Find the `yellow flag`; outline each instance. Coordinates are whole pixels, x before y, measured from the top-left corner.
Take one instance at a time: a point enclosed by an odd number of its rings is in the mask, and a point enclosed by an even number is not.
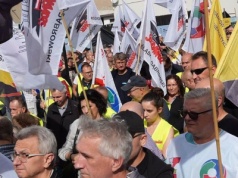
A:
[[[212,3],[212,7],[209,16],[209,26],[210,30],[211,46],[211,52],[215,57],[217,61],[218,64],[220,60],[224,50],[227,44],[227,41],[225,31],[225,25],[224,25],[222,13],[220,4],[220,0],[213,0]],[[205,39],[203,50],[206,51],[207,51],[207,46],[206,41]]]
[[[236,24],[228,43],[226,47],[216,70],[214,77],[219,79],[224,82],[238,79],[238,50],[237,46],[238,42],[238,25]]]

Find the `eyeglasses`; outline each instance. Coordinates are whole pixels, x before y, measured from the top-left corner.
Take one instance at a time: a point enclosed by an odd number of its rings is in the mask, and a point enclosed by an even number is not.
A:
[[[191,112],[193,111],[189,112],[185,110],[184,109],[181,113],[181,115],[184,119],[186,116],[186,115],[190,115],[188,116],[193,120],[197,120],[199,115],[202,114],[212,111],[212,109],[208,109],[210,110],[206,110],[202,112],[197,113],[199,112]]]
[[[209,67],[205,67],[203,68],[202,68],[191,70],[192,75],[194,73],[197,75],[201,74],[204,70],[208,68]]]
[[[132,92],[137,90],[138,89],[140,88],[136,88],[132,90],[127,91],[129,92],[127,93],[132,93]]]
[[[93,73],[93,71],[88,71],[90,72],[82,72],[85,74],[89,75]]]
[[[137,133],[139,134],[132,135],[132,137],[133,139],[145,133]]]
[[[14,152],[13,155],[13,159],[16,159],[16,157],[20,157],[19,158],[22,163],[26,163],[28,159],[36,156],[44,156],[47,154],[34,154],[20,153]]]

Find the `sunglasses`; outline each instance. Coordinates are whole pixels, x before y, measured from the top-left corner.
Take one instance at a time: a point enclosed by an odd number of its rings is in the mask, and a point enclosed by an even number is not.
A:
[[[212,111],[212,109],[207,110],[202,112],[196,113],[198,112],[189,112],[185,110],[184,109],[181,113],[181,115],[184,119],[188,114],[189,116],[192,120],[197,120],[199,115],[202,114]]]
[[[201,74],[204,70],[208,68],[209,67],[205,67],[203,68],[202,68],[191,70],[192,75],[194,73],[197,75]]]

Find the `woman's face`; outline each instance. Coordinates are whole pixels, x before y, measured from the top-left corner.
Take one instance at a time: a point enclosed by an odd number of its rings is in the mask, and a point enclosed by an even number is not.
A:
[[[161,111],[161,110],[155,107],[153,101],[142,101],[142,106],[144,110],[144,118],[146,119],[147,123],[152,123],[156,121],[157,119],[158,117],[159,119],[159,114]]]
[[[175,96],[179,94],[179,88],[177,82],[176,83],[175,79],[169,79],[167,82],[167,91],[170,96]]]
[[[96,104],[92,103],[94,102],[89,101],[89,106],[91,110],[91,115],[90,113],[86,103],[86,100],[82,100],[81,103],[81,109],[83,113],[83,114],[88,115],[94,119],[99,119],[101,116],[100,115],[97,107]]]

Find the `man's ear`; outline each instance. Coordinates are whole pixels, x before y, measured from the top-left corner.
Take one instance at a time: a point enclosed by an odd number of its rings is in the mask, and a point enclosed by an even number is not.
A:
[[[44,157],[44,168],[46,168],[46,169],[50,167],[52,165],[52,161],[53,162],[55,157],[53,153],[48,153],[50,154],[46,154]]]
[[[217,68],[217,66],[216,68],[213,64],[212,69],[212,71],[213,75],[214,75]]]
[[[112,166],[112,172],[116,172],[117,171],[122,167],[124,159],[123,161],[123,157],[122,159],[121,157],[117,159],[113,159]]]
[[[140,142],[141,146],[145,146],[145,145],[147,141],[147,135],[146,134],[142,134],[140,137]]]

